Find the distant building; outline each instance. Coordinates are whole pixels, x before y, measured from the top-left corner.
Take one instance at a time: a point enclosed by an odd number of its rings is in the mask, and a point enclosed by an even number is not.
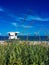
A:
[[[9,36],[9,39],[18,39],[17,36],[17,34],[20,32],[8,32]]]

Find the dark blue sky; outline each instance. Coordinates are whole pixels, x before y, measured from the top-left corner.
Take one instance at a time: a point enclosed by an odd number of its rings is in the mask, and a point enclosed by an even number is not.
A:
[[[49,0],[0,0],[0,34],[3,33],[1,34],[5,35],[8,33],[6,32],[13,31],[19,31],[21,35],[22,32],[24,35],[31,34],[29,35],[34,35],[35,33],[41,35],[45,35],[45,34],[49,35]]]

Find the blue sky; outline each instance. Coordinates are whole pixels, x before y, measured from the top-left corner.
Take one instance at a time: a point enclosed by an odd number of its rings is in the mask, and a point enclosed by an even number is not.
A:
[[[49,35],[49,1],[47,0],[0,0],[0,36],[2,34],[3,35],[7,35],[7,31],[8,32],[12,31],[10,32],[14,31],[13,32],[18,31],[21,33],[19,35],[23,34],[24,35],[28,35],[26,34],[32,35],[36,34],[41,35]]]

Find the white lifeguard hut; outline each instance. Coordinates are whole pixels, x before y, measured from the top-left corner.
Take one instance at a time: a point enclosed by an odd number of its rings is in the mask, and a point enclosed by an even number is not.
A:
[[[18,39],[17,36],[17,34],[20,32],[8,32],[9,36],[9,39]]]

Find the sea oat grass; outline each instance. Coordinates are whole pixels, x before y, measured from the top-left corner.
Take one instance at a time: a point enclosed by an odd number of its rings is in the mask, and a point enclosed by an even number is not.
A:
[[[39,45],[30,45],[25,43],[27,42],[23,42],[23,44],[19,44],[19,41],[17,41],[17,42],[9,44],[5,45],[7,46],[1,45],[0,46],[0,65],[49,65],[49,46]]]

